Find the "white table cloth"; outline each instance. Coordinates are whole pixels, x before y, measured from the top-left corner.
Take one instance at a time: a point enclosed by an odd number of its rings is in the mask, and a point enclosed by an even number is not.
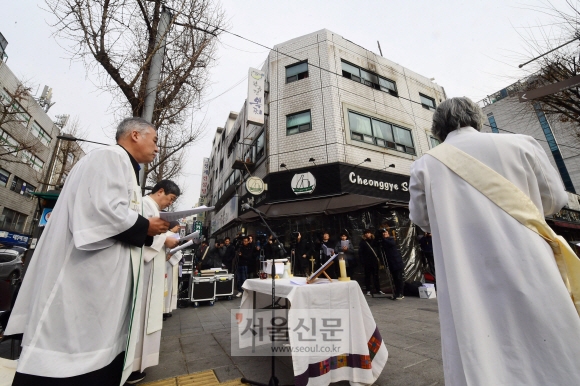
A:
[[[334,280],[330,283],[320,284],[298,285],[291,283],[291,279],[276,279],[275,297],[282,297],[288,299],[291,305],[288,317],[292,320],[292,309],[349,309],[350,348],[349,353],[337,355],[319,353],[308,356],[301,356],[293,355],[294,381],[296,386],[315,386],[328,385],[333,382],[348,380],[352,386],[363,385],[372,385],[380,375],[388,358],[388,353],[363,293],[356,281],[340,282]],[[240,309],[253,309],[254,292],[267,295],[256,297],[257,308],[261,308],[271,303],[271,280],[250,279],[245,281],[243,287],[245,289]],[[290,345],[294,346],[292,335],[290,335]]]

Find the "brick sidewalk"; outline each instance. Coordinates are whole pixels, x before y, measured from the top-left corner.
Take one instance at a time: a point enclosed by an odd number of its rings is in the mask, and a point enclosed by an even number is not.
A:
[[[147,376],[141,385],[160,380],[169,381],[158,385],[186,385],[189,383],[178,382],[180,376],[212,370],[219,383],[223,383],[238,379],[244,376],[257,381],[267,383],[270,375],[270,357],[230,357],[230,309],[239,307],[240,299],[229,300],[217,301],[214,306],[202,305],[198,308],[177,309],[173,313],[173,317],[164,322],[161,345],[160,364],[146,370]],[[380,332],[389,352],[389,358],[383,372],[375,384],[382,386],[427,386],[444,384],[441,357],[440,337],[437,301],[408,297],[400,301],[395,301],[385,298],[374,298],[366,297]],[[280,381],[280,385],[294,384],[291,357],[277,357],[276,362],[276,374]],[[9,357],[9,343],[2,343],[0,347],[0,356]],[[338,386],[348,385],[348,381],[332,384]]]

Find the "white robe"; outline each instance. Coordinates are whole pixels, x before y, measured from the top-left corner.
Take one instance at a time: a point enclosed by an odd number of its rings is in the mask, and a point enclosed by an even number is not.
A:
[[[177,308],[177,295],[179,262],[182,257],[182,252],[178,251],[167,260],[165,265],[166,269],[165,296],[164,294],[164,312],[169,313]],[[176,234],[168,230],[167,235],[169,238]],[[169,254],[169,248],[165,251]]]
[[[469,385],[580,385],[580,319],[566,290],[549,246],[542,238],[518,222],[433,157],[425,155],[412,165],[410,184],[410,218],[425,231],[432,232],[436,271],[445,383],[452,386]],[[539,144],[529,136],[479,133],[472,128],[462,128],[450,133],[445,141],[476,158],[518,186],[545,215],[555,213],[567,203],[567,197],[559,177]]]
[[[143,295],[141,301],[141,309],[140,340],[137,344],[133,366],[133,371],[138,371],[142,372],[145,368],[154,366],[159,363],[159,358],[162,322],[165,269],[165,245],[166,235],[162,234],[154,237],[152,245],[143,247],[143,257],[144,261],[143,278]],[[159,217],[159,205],[149,196],[143,197],[143,216],[146,218]]]
[[[24,333],[23,348],[16,370],[21,373],[47,377],[73,377],[106,367],[121,351],[131,352],[127,338],[132,309],[131,300],[136,294],[141,262],[141,248],[135,248],[110,238],[134,226],[141,208],[141,194],[128,154],[118,145],[94,150],[81,159],[71,171],[32,258],[6,330],[6,334]],[[135,337],[133,328],[131,336]]]

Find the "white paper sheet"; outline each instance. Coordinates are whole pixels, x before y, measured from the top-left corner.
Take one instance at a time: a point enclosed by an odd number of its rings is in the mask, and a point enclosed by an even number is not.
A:
[[[197,245],[199,242],[200,236],[198,231],[195,232],[190,234],[183,237],[181,240],[193,240],[195,241]],[[198,239],[198,241],[197,241],[194,239]]]
[[[191,215],[200,213],[213,210],[214,207],[201,206],[195,208],[181,211],[171,212],[160,212],[160,218],[166,221],[175,221]]]
[[[186,248],[192,245],[193,245],[193,241],[191,240],[182,245],[174,248],[169,251],[170,254],[174,254],[176,252]]]

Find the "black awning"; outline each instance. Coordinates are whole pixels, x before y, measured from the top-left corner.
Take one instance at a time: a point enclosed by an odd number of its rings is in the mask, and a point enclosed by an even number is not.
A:
[[[347,194],[345,195],[305,200],[296,200],[296,201],[264,205],[257,208],[264,213],[269,218],[289,217],[305,215],[326,214],[335,214],[358,210],[388,202],[388,199],[354,194]],[[242,221],[252,221],[257,219],[258,215],[251,211],[248,211],[237,218]]]

